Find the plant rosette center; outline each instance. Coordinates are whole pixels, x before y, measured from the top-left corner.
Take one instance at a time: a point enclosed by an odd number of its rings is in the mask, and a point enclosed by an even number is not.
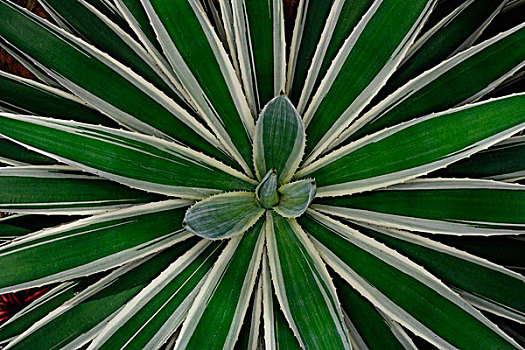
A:
[[[273,99],[264,107],[256,124],[253,146],[253,164],[257,178],[259,182],[253,192],[231,192],[214,195],[198,202],[188,209],[185,215],[184,226],[187,230],[199,236],[210,239],[224,239],[244,233],[262,217],[267,210],[273,210],[279,215],[286,218],[296,218],[304,213],[316,195],[316,184],[314,179],[294,179],[294,175],[304,154],[306,139],[302,119],[286,95],[282,94]]]

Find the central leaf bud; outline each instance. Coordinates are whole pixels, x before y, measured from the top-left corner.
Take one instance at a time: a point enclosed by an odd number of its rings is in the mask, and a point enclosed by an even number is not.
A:
[[[279,195],[277,190],[278,182],[278,176],[276,171],[277,170],[273,168],[267,172],[256,189],[256,197],[258,202],[262,207],[266,209],[270,209],[279,203]]]

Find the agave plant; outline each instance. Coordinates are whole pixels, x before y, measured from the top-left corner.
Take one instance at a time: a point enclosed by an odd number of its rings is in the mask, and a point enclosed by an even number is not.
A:
[[[520,344],[493,321],[495,317],[525,324],[524,240],[518,236],[525,232],[525,186],[516,182],[525,176],[524,136],[514,136],[525,128],[525,93],[489,96],[493,90],[508,83],[525,64],[525,23],[514,26],[496,35],[481,37],[494,16],[519,5],[518,1],[354,0],[300,0],[294,21],[287,27],[282,0],[140,0],[42,0],[53,21],[46,21],[5,0],[0,0],[0,43],[38,78],[34,81],[0,72],[0,161],[0,210],[17,214],[0,220],[0,231],[5,243],[0,246],[0,295],[50,285],[50,291],[0,327],[0,341],[9,349],[101,348],[152,349],[366,349],[415,348],[412,333],[441,349],[520,349]]]

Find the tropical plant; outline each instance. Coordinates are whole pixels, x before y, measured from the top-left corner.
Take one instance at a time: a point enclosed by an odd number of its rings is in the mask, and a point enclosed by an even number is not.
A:
[[[38,77],[36,81],[0,72],[0,161],[0,210],[17,214],[0,220],[0,231],[5,243],[0,246],[0,295],[48,285],[51,290],[0,327],[0,340],[8,349],[103,348],[157,349],[164,346],[179,349],[366,349],[415,348],[410,332],[441,348],[482,349],[520,348],[520,344],[494,322],[493,316],[525,324],[524,240],[520,237],[525,227],[525,187],[517,182],[525,176],[525,137],[514,135],[525,129],[525,93],[488,98],[495,89],[511,82],[525,64],[525,23],[514,26],[499,34],[479,39],[495,15],[521,5],[520,1],[471,0],[453,1],[419,0],[301,0],[292,26],[285,27],[282,1],[116,0],[41,1],[54,21],[46,21],[5,0],[0,0],[0,43]]]

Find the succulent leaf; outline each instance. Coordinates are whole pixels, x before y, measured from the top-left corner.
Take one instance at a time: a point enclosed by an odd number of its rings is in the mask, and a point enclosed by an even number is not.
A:
[[[243,234],[262,216],[265,210],[257,203],[255,194],[252,192],[232,192],[215,195],[198,202],[187,210],[185,216],[183,226],[189,231],[201,237],[209,239],[224,239]]]
[[[279,195],[277,189],[277,182],[278,176],[275,169],[270,169],[264,177],[256,188],[256,196],[257,200],[262,207],[266,209],[269,209],[275,206],[279,201]]]
[[[257,122],[255,135],[253,156],[256,175],[260,179],[272,169],[274,169],[278,176],[278,184],[283,184],[289,181],[295,172],[302,158],[306,141],[304,131],[302,120],[286,95],[282,94],[273,98],[263,109]]]
[[[432,346],[442,349],[523,349],[524,340],[514,324],[525,324],[525,246],[524,137],[519,135],[525,128],[525,45],[524,0],[297,0],[0,0],[0,69],[0,98],[0,211],[0,237],[0,348],[11,349],[211,349],[234,350],[414,349]]]
[[[284,217],[291,218],[295,218],[303,214],[309,206],[315,196],[317,188],[314,179],[306,179],[285,184],[279,188],[280,200],[278,205],[274,209],[277,213]]]

